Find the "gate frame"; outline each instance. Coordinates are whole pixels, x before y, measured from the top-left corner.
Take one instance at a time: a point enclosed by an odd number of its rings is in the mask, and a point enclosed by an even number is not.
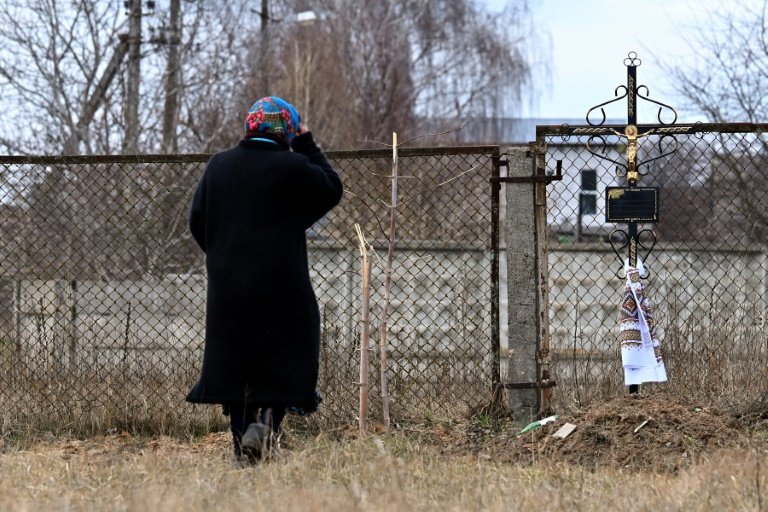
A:
[[[674,154],[678,148],[676,136],[718,132],[723,133],[749,132],[762,133],[768,125],[748,123],[676,124],[678,116],[674,108],[650,97],[649,88],[644,85],[638,85],[636,68],[642,64],[636,52],[630,51],[623,62],[626,67],[626,85],[619,85],[614,92],[614,98],[591,107],[587,112],[585,118],[587,125],[570,126],[566,124],[559,126],[536,126],[536,141],[532,147],[543,148],[540,152],[540,165],[545,168],[546,136],[559,136],[565,141],[573,135],[588,136],[585,146],[587,152],[616,166],[616,177],[626,177],[628,190],[635,189],[644,174],[639,171],[640,167]],[[657,238],[655,232],[650,229],[638,230],[638,224],[643,222],[636,218],[627,218],[625,222],[615,222],[628,225],[626,230],[615,228],[609,236],[609,242],[620,261],[624,261],[619,251],[627,249],[627,260],[630,266],[637,267],[639,249],[646,249],[646,258],[656,245]],[[626,164],[603,155],[591,148],[590,143],[596,138],[604,147],[606,143],[605,136],[618,136],[626,139]],[[606,125],[605,106],[625,99],[627,104],[625,125]],[[659,136],[659,155],[637,162],[639,139],[651,135]],[[637,110],[638,99],[658,105],[657,124],[637,124]],[[667,151],[661,147],[661,142],[669,136],[676,144]],[[543,401],[538,403],[540,410],[549,408],[548,396],[542,396]],[[665,122],[661,117],[665,109],[675,117],[669,122]],[[596,123],[591,120],[590,115],[598,109],[602,118]],[[639,384],[628,385],[629,394],[639,393]],[[641,240],[642,233],[649,233],[650,246],[646,246]],[[546,190],[543,190],[544,220],[546,230]],[[548,371],[548,358],[549,348],[547,343],[546,351],[542,350],[541,354],[547,361],[545,365]],[[616,235],[624,239],[618,249],[614,241]],[[561,174],[561,161],[558,161],[558,174]],[[543,373],[538,373],[539,382],[543,377]],[[542,287],[549,286],[542,282]]]
[[[624,133],[628,125],[536,125],[536,141],[529,143],[536,162],[536,175],[532,181],[542,183],[543,205],[540,205],[538,194],[536,208],[543,207],[543,246],[540,250],[545,258],[547,253],[546,186],[553,181],[562,180],[562,160],[557,160],[556,175],[546,175],[546,137],[559,136],[565,141],[573,135],[587,137],[613,136]],[[768,133],[768,123],[735,122],[731,123],[706,123],[699,122],[683,124],[634,124],[641,135],[656,135],[662,137],[681,135],[700,136],[707,134],[717,134],[750,133],[759,134]],[[548,313],[541,318],[547,329],[542,328],[538,358],[539,371],[536,387],[542,391],[539,395],[538,408],[540,416],[550,410],[551,386],[555,385],[554,381],[549,380],[549,338],[548,268],[541,275],[542,279],[547,278],[547,282],[542,282],[540,295]],[[652,251],[656,238],[653,234],[653,245],[649,248],[637,242],[634,246],[628,241],[630,257],[637,257],[638,246]],[[629,393],[638,392],[638,386],[629,386]],[[630,234],[637,233],[637,228],[632,229],[631,223],[629,228]],[[639,162],[637,166],[643,165],[648,162]],[[614,246],[614,253],[619,254]],[[632,116],[627,121],[633,121]],[[585,146],[585,152],[590,150]],[[505,387],[510,388],[509,382]]]

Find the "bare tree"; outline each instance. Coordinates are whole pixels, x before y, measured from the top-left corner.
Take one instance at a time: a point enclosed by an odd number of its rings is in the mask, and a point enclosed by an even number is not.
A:
[[[102,2],[83,0],[63,3],[56,0],[34,0],[26,1],[8,0],[0,10],[0,45],[6,50],[0,54],[0,76],[3,82],[2,100],[5,114],[0,133],[0,143],[10,151],[18,153],[43,152],[61,152],[67,139],[82,144],[87,152],[99,149],[92,146],[92,137],[85,121],[98,116],[97,107],[109,94],[109,85],[124,51],[119,35],[122,27],[116,2]]]
[[[177,126],[178,120],[180,85],[180,53],[179,48],[181,41],[181,0],[170,0],[170,20],[169,35],[167,42],[169,48],[168,52],[165,81],[165,102],[163,112],[162,142],[163,152],[170,153],[178,152]]]
[[[542,44],[535,39],[528,2],[524,1],[508,2],[505,10],[496,15],[480,9],[474,3],[445,0],[434,0],[414,10],[415,34],[414,78],[418,94],[419,108],[428,117],[445,117],[488,116],[500,111],[507,115],[518,108],[525,95],[525,87],[530,86],[536,64],[534,54],[525,49]]]
[[[301,9],[310,9],[313,15],[302,19],[286,38],[276,61],[284,65],[278,89],[294,92],[293,99],[324,138],[323,142],[334,147],[353,146],[356,140],[386,139],[392,131],[406,132],[425,131],[418,124],[429,118],[438,118],[453,126],[472,116],[482,117],[500,112],[507,116],[523,100],[525,87],[531,82],[536,62],[523,50],[533,42],[527,1],[510,2],[503,14],[494,16],[468,0],[395,0],[387,2],[340,0],[329,2],[305,0]]]
[[[668,60],[663,67],[673,78],[677,93],[684,102],[682,110],[704,116],[711,122],[764,122],[768,116],[768,0],[726,3],[698,23],[688,40],[691,56],[676,61]],[[768,196],[760,178],[766,171],[766,149],[764,136],[759,134],[729,135],[707,135],[693,151],[685,151],[689,158],[678,168],[690,170],[680,175],[674,188],[667,187],[668,192],[677,194],[668,198],[669,221],[664,223],[680,237],[694,239],[698,233],[705,232],[708,241],[733,246],[764,243],[768,227],[768,219],[765,214]],[[670,168],[674,169],[679,167],[673,162]],[[677,227],[687,220],[684,228]],[[705,144],[706,152],[699,153]]]
[[[246,0],[237,0],[227,2],[221,1],[211,9],[208,2],[195,13],[194,30],[186,29],[182,60],[183,78],[183,92],[179,122],[181,126],[180,148],[187,151],[204,152],[219,150],[232,145],[244,132],[244,119],[248,108],[258,98],[278,92],[265,90],[263,74],[277,73],[272,69],[264,69],[259,65],[263,54],[261,50],[260,38],[262,19],[261,10]],[[281,24],[288,7],[282,4],[269,6],[269,23]],[[281,36],[280,31],[275,30],[268,40],[270,56],[272,46],[277,46]],[[281,92],[288,99],[288,95]]]
[[[139,0],[129,3],[129,11],[123,11],[122,2],[39,0],[10,0],[0,7],[0,44],[7,50],[0,55],[0,102],[6,114],[0,128],[0,146],[10,153],[79,153],[152,152],[176,147],[171,133],[179,128],[173,124],[179,117],[182,105],[191,103],[183,98],[185,79],[194,82],[198,67],[189,65],[213,37],[214,24],[208,32],[200,30],[206,21],[219,15],[216,2],[157,2],[157,9],[139,12]],[[128,29],[128,18],[134,20],[132,33]],[[136,21],[146,17],[143,30]],[[226,62],[214,61],[215,66],[226,66]]]
[[[524,49],[532,46],[527,0],[510,1],[510,6],[501,16],[493,16],[471,0],[394,0],[386,2],[341,0],[289,0],[282,2],[235,0],[160,0],[153,11],[133,0],[123,10],[123,3],[92,0],[8,0],[0,9],[0,42],[7,51],[0,55],[0,102],[7,113],[0,128],[0,145],[12,153],[93,153],[178,151],[197,152],[215,151],[231,145],[240,136],[246,108],[259,97],[275,94],[294,102],[327,147],[354,147],[357,140],[386,138],[391,131],[423,132],[426,118],[440,118],[453,127],[468,117],[492,114],[501,109],[507,115],[521,101],[535,65]]]
[[[125,135],[123,141],[123,152],[129,154],[137,154],[138,146],[139,122],[139,100],[141,76],[141,54],[142,32],[142,0],[128,0],[129,17],[128,40],[128,55],[126,89],[126,98],[124,110],[125,128]]]
[[[687,103],[685,110],[695,114],[703,114],[712,122],[742,121],[759,122],[768,118],[768,0],[760,2],[736,2],[726,3],[700,23],[688,40],[693,58],[666,62],[663,67],[673,78],[677,94]]]

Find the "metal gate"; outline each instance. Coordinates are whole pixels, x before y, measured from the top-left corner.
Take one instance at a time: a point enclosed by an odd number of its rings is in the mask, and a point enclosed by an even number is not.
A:
[[[549,334],[542,339],[542,352],[549,356],[541,363],[558,383],[550,404],[560,411],[624,391],[618,331],[618,310],[624,284],[623,261],[641,258],[649,272],[646,280],[662,339],[662,350],[670,381],[657,385],[682,396],[703,396],[742,403],[760,398],[768,385],[768,338],[765,324],[768,305],[768,167],[767,124],[730,123],[677,124],[674,109],[648,97],[648,88],[637,84],[635,54],[627,58],[627,85],[617,88],[616,98],[590,109],[585,126],[537,126],[538,159],[545,175],[563,177],[547,186],[547,211]],[[611,217],[613,200],[628,190],[645,194],[626,218]],[[627,98],[627,124],[606,125],[604,106]],[[637,105],[646,100],[658,108],[656,124],[637,124]],[[659,197],[654,218],[651,213],[655,193]]]
[[[186,217],[190,197],[209,155],[142,155],[138,156],[0,157],[0,400],[6,425],[39,425],[48,428],[108,428],[121,425],[163,426],[168,429],[204,428],[221,420],[218,410],[184,404],[184,396],[197,377],[203,344],[206,285],[202,256],[187,234]],[[454,415],[491,400],[493,382],[498,382],[498,319],[492,299],[499,283],[492,267],[498,256],[492,246],[490,178],[498,171],[498,147],[400,149],[400,200],[389,335],[391,412],[394,421],[412,420],[435,414]],[[341,205],[307,233],[311,273],[320,304],[322,321],[320,388],[325,397],[319,417],[331,423],[353,422],[357,411],[360,301],[360,261],[354,223],[360,224],[373,249],[373,334],[380,318],[380,292],[389,198],[390,151],[350,151],[328,153],[345,182],[346,193]],[[371,357],[371,415],[379,415],[377,354]]]

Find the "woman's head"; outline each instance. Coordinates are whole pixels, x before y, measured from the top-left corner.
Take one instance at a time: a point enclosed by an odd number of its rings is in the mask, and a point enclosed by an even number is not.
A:
[[[270,96],[257,100],[249,110],[245,123],[246,137],[260,137],[267,136],[272,139],[281,140],[290,146],[299,131],[300,117],[297,111],[291,104],[276,96]]]

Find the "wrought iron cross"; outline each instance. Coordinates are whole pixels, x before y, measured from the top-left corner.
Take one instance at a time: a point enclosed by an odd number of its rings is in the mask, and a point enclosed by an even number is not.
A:
[[[643,260],[647,258],[656,243],[655,233],[649,229],[638,230],[638,224],[642,222],[658,222],[658,188],[646,187],[639,187],[638,183],[643,175],[640,170],[640,166],[673,153],[677,148],[676,143],[666,154],[661,147],[661,139],[671,136],[673,141],[676,127],[671,126],[677,119],[677,114],[673,108],[649,98],[649,91],[645,85],[637,86],[637,67],[642,63],[635,52],[630,52],[624,62],[627,69],[627,79],[626,86],[618,86],[615,91],[617,98],[593,107],[587,112],[586,119],[590,126],[602,126],[607,118],[603,106],[627,97],[627,122],[623,131],[610,127],[592,133],[586,146],[590,153],[617,164],[617,176],[626,175],[626,187],[609,187],[606,191],[606,222],[627,223],[627,231],[617,228],[612,231],[609,237],[610,244],[623,266],[624,260],[620,251],[626,248],[628,265],[632,267],[638,268],[638,250],[642,248],[646,250]],[[625,163],[611,159],[593,150],[589,145],[595,138],[601,141],[604,152],[607,146],[603,135],[613,134],[626,139]],[[637,103],[638,97],[659,105],[658,117],[659,125],[639,126],[637,122]],[[660,156],[638,163],[638,141],[652,134],[660,134]],[[661,117],[663,108],[667,108],[675,115],[671,123],[665,123]],[[599,108],[603,118],[597,125],[590,120],[590,114]],[[639,385],[629,385],[630,395],[639,392]],[[644,234],[652,241],[647,247],[641,239]],[[623,95],[618,95],[623,88]]]

